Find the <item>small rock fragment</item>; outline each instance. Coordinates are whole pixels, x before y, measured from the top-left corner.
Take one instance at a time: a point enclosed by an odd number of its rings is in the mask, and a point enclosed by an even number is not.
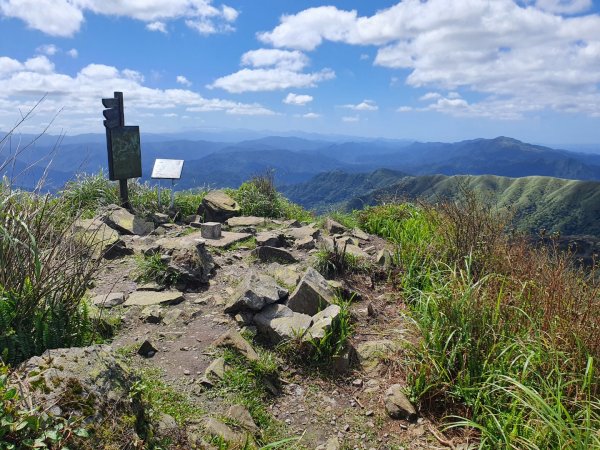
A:
[[[384,402],[386,410],[389,416],[394,419],[403,419],[413,421],[417,418],[417,412],[402,390],[402,386],[398,384],[394,384],[387,389],[384,395]]]

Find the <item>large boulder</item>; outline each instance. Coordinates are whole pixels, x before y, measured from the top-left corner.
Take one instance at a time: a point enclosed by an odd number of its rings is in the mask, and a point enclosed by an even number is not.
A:
[[[297,241],[300,240],[304,240],[308,238],[317,239],[320,235],[320,230],[311,226],[302,226],[304,227],[292,228],[285,231],[286,236]]]
[[[250,272],[241,283],[225,308],[225,313],[234,313],[245,310],[259,311],[267,305],[277,302],[284,298],[288,295],[288,291],[278,285],[274,279],[266,275]]]
[[[335,293],[324,277],[313,268],[309,268],[304,276],[294,291],[290,296],[287,302],[287,306],[294,312],[305,314],[312,316],[316,314],[321,310],[329,306],[333,301],[335,297]]]
[[[256,314],[254,318],[255,323],[259,332],[269,338],[272,343],[276,344],[282,341],[302,338],[311,325],[312,321],[311,317],[305,314],[296,313],[284,305],[278,304],[272,304],[263,309],[260,313]]]
[[[218,190],[207,193],[198,209],[198,214],[204,217],[204,222],[219,222],[224,223],[230,218],[240,215],[240,207],[238,203],[222,190]]]
[[[170,255],[169,268],[172,272],[177,273],[179,277],[178,281],[184,285],[204,284],[208,282],[215,267],[214,261],[210,253],[206,248],[206,241],[196,238],[192,235],[175,238],[162,238],[156,241],[155,246],[158,251]]]
[[[109,205],[105,210],[101,217],[106,224],[123,234],[136,235],[144,235],[148,234],[154,230],[154,224],[151,222],[147,222],[140,218],[134,215],[124,208],[114,205]]]
[[[257,246],[284,247],[288,246],[284,235],[276,231],[267,231],[265,232],[261,232],[256,235],[256,240]]]

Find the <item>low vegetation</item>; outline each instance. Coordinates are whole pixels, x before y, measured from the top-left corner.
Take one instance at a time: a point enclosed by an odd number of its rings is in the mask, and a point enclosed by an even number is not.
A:
[[[423,342],[412,350],[410,379],[414,398],[419,401],[422,411],[446,416],[448,426],[475,430],[480,436],[482,448],[595,448],[600,446],[600,388],[595,363],[600,356],[600,291],[595,269],[585,271],[574,266],[568,254],[560,253],[551,247],[532,248],[523,238],[504,233],[505,221],[468,191],[461,201],[442,204],[435,208],[410,204],[393,204],[369,208],[358,215],[362,227],[397,244],[394,261],[401,271],[398,283],[420,330]]]
[[[110,182],[103,172],[95,174],[80,174],[75,180],[68,182],[58,196],[64,200],[69,210],[79,215],[83,218],[91,218],[95,216],[101,207],[120,203],[118,182]],[[128,186],[129,190],[129,196],[132,207],[138,214],[147,216],[156,212],[165,212],[169,209],[171,193],[170,189],[161,189],[161,206],[159,207],[157,188],[152,186],[148,183],[142,183],[136,180],[129,180]],[[199,205],[206,194],[207,189],[193,189],[195,190],[176,191],[174,198],[174,209],[183,217],[195,214]]]
[[[179,273],[170,269],[168,263],[165,261],[160,253],[155,253],[151,255],[141,255],[136,257],[137,270],[136,271],[136,281],[144,283],[154,282],[162,286],[169,287],[176,284],[179,279]]]
[[[275,218],[291,219],[301,221],[311,221],[314,219],[313,215],[298,205],[291,202],[281,195],[274,186],[273,173],[269,172],[263,175],[256,176],[245,182],[236,190],[229,190],[230,195],[237,201],[240,206],[242,215]]]

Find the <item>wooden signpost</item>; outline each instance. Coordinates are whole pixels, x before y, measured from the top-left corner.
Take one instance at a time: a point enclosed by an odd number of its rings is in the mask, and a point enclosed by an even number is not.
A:
[[[127,180],[130,178],[142,177],[140,135],[138,126],[125,126],[123,96],[122,92],[114,92],[114,98],[102,98],[102,104],[106,109],[102,112],[105,118],[104,125],[106,129],[106,133],[108,157],[109,180],[119,180],[120,190],[121,205],[126,208],[131,209],[128,196]]]

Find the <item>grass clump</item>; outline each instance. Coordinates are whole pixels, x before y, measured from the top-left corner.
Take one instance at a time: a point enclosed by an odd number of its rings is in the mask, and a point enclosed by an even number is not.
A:
[[[347,240],[342,246],[335,237],[331,248],[324,246],[315,254],[316,259],[314,263],[314,268],[326,278],[331,279],[351,273],[358,270],[362,267],[360,259],[353,255],[346,252],[347,244]]]
[[[226,348],[223,353],[227,369],[222,380],[216,385],[214,393],[227,398],[236,403],[246,407],[260,431],[256,439],[256,447],[251,447],[248,443],[246,448],[277,448],[291,440],[286,438],[285,426],[275,419],[268,411],[267,406],[273,394],[272,389],[278,386],[278,364],[274,354],[265,350],[258,349],[259,361],[250,361],[236,351]]]
[[[396,204],[373,207],[358,216],[366,231],[386,237],[396,244],[396,261],[401,271],[400,286],[422,335],[422,343],[413,350],[410,377],[413,395],[423,410],[446,415],[449,427],[466,427],[479,431],[481,448],[530,448],[569,449],[598,448],[600,444],[599,383],[594,364],[600,356],[600,290],[595,270],[587,272],[573,264],[568,254],[560,253],[553,247],[532,248],[525,239],[504,233],[505,221],[495,210],[468,194],[460,202],[443,202],[436,207]]]
[[[89,344],[93,339],[92,327],[87,307],[83,299],[89,284],[99,265],[99,261],[90,258],[88,248],[72,234],[72,226],[75,219],[65,220],[64,210],[67,206],[62,198],[54,199],[48,195],[18,191],[2,185],[0,191],[0,353],[5,362],[14,364],[52,348],[76,346]]]
[[[323,367],[330,367],[334,358],[339,356],[347,349],[348,341],[352,334],[353,328],[351,322],[350,306],[353,298],[346,300],[340,297],[336,297],[333,303],[341,308],[339,314],[331,323],[331,326],[326,330],[323,337],[314,337],[308,336],[308,342],[310,346],[308,352],[308,358],[312,365]]]
[[[247,216],[255,216],[271,218],[280,218],[296,220],[301,222],[313,220],[313,215],[299,206],[289,201],[278,192],[274,184],[273,172],[269,172],[263,175],[256,176],[245,182],[236,190],[229,191],[230,195],[240,204],[241,214]]]
[[[135,260],[137,267],[135,274],[137,281],[146,283],[151,282],[155,282],[162,286],[169,287],[175,285],[179,280],[179,273],[171,269],[166,261],[162,257],[160,253],[155,253],[151,255],[143,255],[137,256]]]

